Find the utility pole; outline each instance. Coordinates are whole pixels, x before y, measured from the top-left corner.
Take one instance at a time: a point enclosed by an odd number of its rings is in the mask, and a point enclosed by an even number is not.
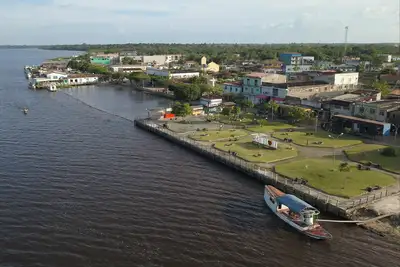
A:
[[[349,27],[347,25],[345,28],[345,35],[344,44],[344,48],[343,57],[346,56],[347,49],[348,37],[348,31]]]

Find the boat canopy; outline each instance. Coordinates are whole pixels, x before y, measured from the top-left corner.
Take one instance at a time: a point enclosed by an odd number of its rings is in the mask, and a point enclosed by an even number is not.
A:
[[[292,211],[296,213],[300,213],[306,211],[306,210],[310,211],[314,211],[316,213],[320,213],[317,209],[313,207],[309,204],[293,195],[289,194],[284,195],[276,198],[277,202],[286,206]]]

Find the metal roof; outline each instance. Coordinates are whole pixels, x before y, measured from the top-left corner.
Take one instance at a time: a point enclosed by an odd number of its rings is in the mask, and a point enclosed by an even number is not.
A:
[[[276,199],[279,203],[284,205],[286,206],[292,211],[296,213],[299,213],[306,209],[317,211],[319,211],[317,209],[313,207],[309,204],[300,199],[293,195],[289,194],[285,194],[285,195],[278,197]]]

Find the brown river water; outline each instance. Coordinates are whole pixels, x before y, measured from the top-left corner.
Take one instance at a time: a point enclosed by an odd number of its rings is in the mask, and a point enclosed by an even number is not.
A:
[[[0,50],[0,193],[0,267],[30,266],[230,266],[280,266],[284,267],[335,266],[376,266],[389,267],[400,266],[400,244],[353,226],[334,224],[325,225],[335,238],[329,242],[313,241],[293,231],[271,213],[263,203],[263,185],[241,174],[215,163],[161,138],[134,127],[133,118],[146,114],[146,107],[168,106],[168,100],[133,91],[128,88],[115,88],[104,86],[67,89],[54,93],[28,90],[22,67],[28,64],[37,64],[45,59],[74,54],[71,52],[27,49],[23,50]],[[25,116],[20,109],[29,107],[29,113]]]

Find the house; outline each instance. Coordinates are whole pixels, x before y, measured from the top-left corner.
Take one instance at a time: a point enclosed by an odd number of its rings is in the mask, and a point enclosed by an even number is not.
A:
[[[68,75],[68,77],[63,79],[62,83],[66,85],[85,85],[94,84],[98,83],[99,79],[99,77],[95,75],[87,74],[70,74],[72,75]]]
[[[301,54],[296,52],[284,52],[286,53],[281,53],[279,56],[279,61],[283,62],[284,65],[300,65],[301,63]]]
[[[197,116],[204,115],[204,111],[203,106],[191,106],[192,110],[192,114],[193,116]]]
[[[193,67],[197,66],[197,62],[193,61],[186,61],[184,64],[184,68],[188,69],[195,68]]]
[[[157,65],[164,65],[172,62],[176,62],[180,60],[182,57],[183,56],[179,54],[175,54],[173,55],[147,55],[141,56],[141,57],[140,61],[145,64],[154,63]]]
[[[392,100],[379,100],[381,101],[363,102],[359,102],[355,103],[354,108],[354,116],[360,117],[376,121],[383,122],[389,122],[396,123],[400,118],[397,117],[400,116],[400,101]]]
[[[49,79],[54,80],[58,80],[64,78],[65,78],[69,75],[67,74],[62,72],[58,72],[54,71],[52,72],[50,72],[46,73],[46,77]]]
[[[259,103],[261,98],[256,97],[262,95],[262,87],[264,83],[271,83],[278,84],[286,82],[286,76],[284,75],[268,73],[250,73],[243,78],[241,82],[227,83],[224,84],[224,93],[243,94],[245,98],[255,103]]]
[[[214,72],[215,73],[219,72],[220,68],[220,67],[217,63],[213,62],[210,62],[207,66],[206,71],[210,72]]]
[[[306,72],[311,70],[313,66],[311,65],[304,65],[298,64],[300,65],[285,65],[282,67],[282,71],[285,73],[293,73]]]
[[[151,75],[166,77],[170,79],[185,79],[195,77],[199,77],[201,73],[197,72],[180,70],[174,70],[163,68],[146,67],[146,74]]]
[[[206,107],[213,107],[220,106],[222,103],[222,98],[214,98],[202,97],[200,100],[200,104]]]
[[[386,98],[391,99],[395,99],[400,100],[400,89],[395,89],[391,91],[386,97]]]
[[[283,68],[283,62],[276,60],[264,60],[263,62],[262,71],[266,73],[272,73],[281,72]]]
[[[353,132],[359,134],[371,136],[389,136],[390,134],[391,124],[357,117],[344,115],[334,115],[332,118],[332,130],[335,132],[345,132],[346,128],[351,130]]]
[[[40,67],[44,69],[50,70],[54,70],[63,71],[67,69],[68,67],[69,60],[55,60],[53,61],[46,61],[41,64]]]
[[[343,64],[337,65],[333,64],[328,67],[329,70],[333,70],[343,72],[357,72],[358,67],[356,66],[358,65],[348,64]]]
[[[400,75],[398,74],[384,74],[379,76],[379,80],[382,81],[386,82],[390,85],[392,86],[396,86],[396,85],[400,84]]]
[[[90,61],[92,64],[107,65],[115,64],[119,63],[120,58],[118,53],[108,53],[110,54],[102,53],[96,53],[90,57]]]
[[[324,104],[324,108],[330,110],[331,115],[338,115],[355,116],[355,107],[356,103],[364,102],[363,103],[375,101],[380,100],[381,95],[380,92],[373,93],[369,94],[357,94],[357,92],[353,92],[355,93],[350,93],[341,95],[333,98],[325,103]]]
[[[340,87],[346,89],[356,89],[358,86],[359,74],[358,72],[348,73],[338,73],[334,71],[312,71],[314,72],[309,72],[309,76],[311,77],[313,81],[320,82],[324,82],[328,84],[331,84],[337,87]]]
[[[138,72],[144,71],[146,70],[146,66],[138,65],[113,65],[112,67],[111,65],[109,69],[113,72],[121,72],[125,73]]]
[[[319,82],[290,82],[281,84],[267,83],[263,83],[262,90],[262,95],[256,97],[264,101],[268,101],[272,100],[279,103],[287,102],[286,100],[288,97],[302,99],[317,93],[334,91],[336,89],[331,85]],[[300,101],[297,102],[300,104]]]

